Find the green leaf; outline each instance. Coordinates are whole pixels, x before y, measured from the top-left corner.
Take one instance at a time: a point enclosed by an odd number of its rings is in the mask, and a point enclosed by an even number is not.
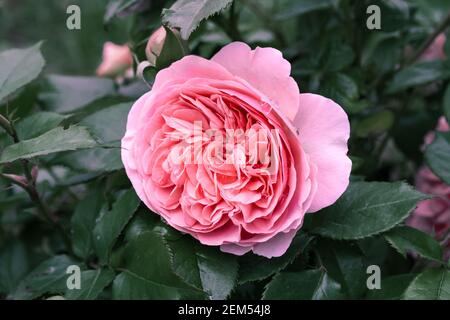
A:
[[[397,32],[390,32],[392,33],[384,32],[373,32],[369,34],[364,47],[361,54],[361,65],[366,68],[369,64],[371,62],[378,60],[377,57],[383,55],[383,52],[379,50],[382,48],[383,50],[383,45],[389,40],[393,40],[398,41],[400,34]],[[382,57],[385,59],[387,57]]]
[[[100,110],[89,115],[79,122],[82,125],[89,128],[91,133],[104,142],[118,141],[123,137],[125,133],[127,117],[132,105],[131,103],[121,103]]]
[[[384,110],[373,114],[363,119],[357,123],[354,130],[357,136],[362,137],[366,137],[372,134],[380,134],[387,131],[391,128],[394,123],[394,114],[390,111]]]
[[[425,85],[431,82],[447,79],[450,75],[449,69],[445,65],[443,61],[436,60],[434,61],[430,61],[420,62],[412,65],[398,72],[394,77],[390,83],[388,83],[386,91],[391,94],[417,86]]]
[[[155,71],[163,69],[169,66],[174,62],[182,58],[186,53],[186,51],[182,42],[174,33],[170,28],[165,27],[166,33],[166,37],[164,41],[164,44],[159,55],[156,60],[156,70],[151,67],[147,68],[150,73],[150,78]]]
[[[447,122],[449,122],[450,124],[450,83],[449,83],[446,88],[444,95],[443,102],[444,115],[445,115]]]
[[[236,256],[221,252],[217,247],[213,247],[202,245],[197,241],[188,236],[184,236],[176,240],[166,239],[173,255],[172,260],[172,268],[175,273],[187,283],[206,292],[211,300],[222,300],[227,298],[236,284],[238,273],[238,264]]]
[[[397,275],[381,279],[381,288],[369,290],[367,296],[366,294],[366,299],[373,300],[398,300],[402,298],[405,291],[411,282],[417,275],[415,274],[403,274],[401,275]]]
[[[183,39],[188,39],[189,35],[196,29],[202,20],[206,19],[210,16],[219,12],[228,6],[233,0],[217,0],[213,1],[207,0],[178,0],[168,9],[164,9],[162,19],[163,23],[175,28],[179,28]]]
[[[412,187],[404,183],[400,182],[389,183],[385,182],[353,182],[337,202],[333,205],[318,212],[313,215],[307,215],[308,222],[308,226],[312,232],[327,237],[335,239],[345,239],[350,240],[363,238],[386,231],[391,229],[404,220],[415,207],[417,202],[428,197],[412,189]]]
[[[6,147],[3,151],[0,157],[0,163],[12,162],[19,159],[27,159],[59,152],[72,150],[92,148],[98,145],[86,128],[79,126],[72,126],[67,129],[60,127],[51,130],[35,138],[23,141]]]
[[[313,239],[314,238],[300,231],[295,237],[285,254],[284,253],[281,257],[268,259],[259,255],[249,254],[245,255],[241,260],[239,271],[239,283],[247,283],[245,282],[262,280],[282,270],[292,263],[297,256],[301,254],[305,254],[306,249]]]
[[[25,300],[34,299],[46,294],[64,293],[67,289],[67,285],[66,281],[68,276],[66,272],[67,268],[71,265],[75,265],[78,263],[71,258],[65,255],[57,255],[43,262],[22,280],[19,285],[8,298],[12,299]]]
[[[285,8],[279,13],[275,15],[275,19],[283,21],[283,20],[302,15],[308,13],[320,10],[332,8],[334,4],[339,1],[333,0],[297,0],[289,3],[293,3]]]
[[[75,211],[72,217],[71,221],[72,243],[72,247],[74,254],[83,259],[86,260],[91,252],[93,246],[92,231],[95,226],[96,219],[100,211],[102,204],[102,194],[98,191],[94,191],[76,205]]]
[[[263,295],[263,299],[288,300],[334,300],[343,298],[339,284],[328,276],[324,271],[318,269],[299,272],[282,272],[276,275],[267,285]]]
[[[425,155],[425,160],[428,165],[433,172],[447,184],[450,184],[450,133],[436,132],[436,136],[433,142],[426,148]]]
[[[345,110],[349,111],[353,111],[354,101],[359,97],[358,87],[356,83],[352,78],[345,74],[341,73],[334,73],[327,76],[324,82],[321,86],[320,91],[321,94],[329,98],[334,100],[342,106]]]
[[[348,294],[349,298],[361,298],[366,291],[366,280],[367,276],[366,271],[367,265],[363,253],[354,243],[339,241],[333,241],[326,239],[321,239],[318,243],[316,247],[321,262],[328,273],[332,278],[337,280],[342,286],[342,289]]]
[[[335,72],[340,71],[345,68],[351,65],[355,57],[352,47],[341,43],[337,41],[332,41],[329,46],[325,52],[323,59],[323,70],[331,72]]]
[[[39,42],[33,46],[25,49],[13,49],[1,52],[0,55],[0,101],[23,86],[35,79],[40,73],[45,65],[45,61],[41,54],[40,49],[42,42]]]
[[[15,289],[18,283],[26,273],[28,268],[28,260],[25,247],[20,241],[16,241],[13,243],[7,243],[5,247],[0,251],[0,293],[8,293]]]
[[[120,195],[113,205],[112,210],[107,212],[102,216],[100,218],[93,231],[94,245],[95,250],[102,264],[108,263],[109,256],[116,240],[137,209],[140,203],[140,201],[133,189],[130,189]]]
[[[21,121],[15,126],[19,139],[23,140],[35,138],[41,135],[50,130],[55,128],[60,125],[62,121],[66,118],[66,116],[51,112],[42,111],[31,115]]]
[[[428,269],[423,272],[416,277],[411,283],[405,292],[404,299],[411,300],[450,300],[450,270],[442,269]]]
[[[66,290],[65,298],[69,300],[93,300],[97,298],[99,294],[103,291],[105,287],[109,285],[113,280],[115,276],[114,272],[110,270],[106,269],[100,269],[96,270],[87,270],[81,272],[80,289]]]
[[[151,231],[142,233],[136,238],[129,242],[124,253],[124,266],[121,273],[114,279],[112,291],[114,299],[196,299],[205,297],[203,292],[185,283],[173,272],[171,263],[172,257],[168,247],[162,236]]]
[[[50,110],[59,112],[60,113],[67,113],[75,111],[101,98],[115,94],[114,82],[109,79],[93,77],[77,76],[51,75],[47,77],[48,89],[40,94],[39,97],[46,105]]]
[[[440,245],[437,241],[427,234],[419,230],[406,226],[399,226],[385,233],[384,236],[389,243],[401,254],[405,256],[408,251],[413,251],[425,258],[441,262],[443,253]]]

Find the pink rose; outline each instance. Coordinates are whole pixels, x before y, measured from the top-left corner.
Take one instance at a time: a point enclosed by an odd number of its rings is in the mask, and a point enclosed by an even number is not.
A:
[[[147,59],[150,63],[153,67],[156,63],[156,59],[159,55],[160,54],[163,47],[166,36],[166,32],[165,28],[161,26],[161,27],[156,30],[150,37],[147,43],[145,51]]]
[[[415,183],[418,190],[427,194],[435,195],[436,197],[427,200],[421,201],[407,223],[411,226],[428,233],[435,234],[437,239],[441,239],[450,228],[450,186],[441,181],[428,167],[422,167],[417,174]],[[441,117],[438,122],[437,131],[449,131],[449,126],[444,117]],[[426,134],[425,141],[425,145],[432,143],[434,139],[434,132]]]
[[[258,48],[251,50],[245,43],[235,42],[224,47],[210,60],[191,55],[183,58],[157,74],[152,90],[141,97],[133,106],[128,116],[127,129],[122,141],[122,158],[127,174],[140,198],[149,208],[163,217],[168,224],[183,232],[188,233],[205,245],[220,245],[222,251],[240,255],[250,251],[268,257],[281,256],[288,248],[306,213],[317,211],[334,203],[347,188],[352,164],[346,153],[350,129],[348,117],[341,107],[331,100],[316,94],[300,94],[297,84],[290,76],[291,67],[278,50],[271,48]]]
[[[96,71],[96,75],[103,77],[112,77],[119,76],[125,74],[129,70],[133,63],[132,53],[127,45],[117,45],[111,42],[105,42],[103,49],[103,58],[102,62]]]
[[[425,51],[422,55],[421,54],[420,60],[424,61],[433,60],[443,60],[445,59],[445,55],[444,48],[446,40],[446,37],[444,33],[440,33],[435,39],[432,43]]]

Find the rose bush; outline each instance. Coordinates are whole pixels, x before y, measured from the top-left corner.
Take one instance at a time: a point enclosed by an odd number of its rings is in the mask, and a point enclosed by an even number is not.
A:
[[[280,256],[285,252],[302,223],[305,212],[314,212],[334,203],[347,187],[352,163],[347,156],[347,142],[350,130],[348,118],[342,108],[331,100],[319,95],[300,93],[297,85],[290,75],[290,65],[278,50],[271,48],[258,48],[251,50],[245,43],[235,42],[223,48],[209,60],[195,56],[187,56],[158,73],[151,91],[139,99],[133,106],[128,117],[126,134],[122,141],[122,159],[128,175],[139,197],[149,208],[158,213],[172,226],[181,231],[191,234],[203,244],[220,246],[223,251],[241,255],[251,250],[266,257]],[[247,131],[246,143],[216,139],[216,134],[202,135],[209,129],[215,129],[226,137],[226,129]],[[231,161],[220,161],[220,151],[231,146],[232,152],[226,155]],[[257,159],[265,144],[268,159]],[[201,138],[199,149],[194,144]],[[201,124],[196,131],[195,121]]]

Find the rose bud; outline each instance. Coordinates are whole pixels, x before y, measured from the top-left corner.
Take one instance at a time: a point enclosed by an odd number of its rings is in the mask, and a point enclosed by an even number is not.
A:
[[[150,37],[147,43],[145,51],[147,59],[153,67],[154,66],[156,65],[156,60],[159,55],[160,54],[163,47],[166,36],[166,32],[165,28],[162,26],[155,31],[153,33]]]
[[[99,67],[97,68],[96,73],[98,76],[105,77],[115,77],[124,75],[131,67],[133,63],[132,53],[127,45],[117,45],[111,42],[106,42],[103,47],[103,59]]]

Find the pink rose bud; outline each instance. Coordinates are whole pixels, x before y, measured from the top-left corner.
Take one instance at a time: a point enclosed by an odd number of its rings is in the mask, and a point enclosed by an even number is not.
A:
[[[435,39],[432,43],[425,51],[422,55],[420,59],[420,60],[424,61],[433,60],[443,60],[446,58],[445,55],[444,48],[446,40],[446,37],[444,33],[440,33]]]
[[[127,45],[117,45],[111,42],[105,42],[103,49],[103,58],[102,62],[96,71],[96,75],[103,77],[114,77],[119,76],[125,74],[128,69],[132,66],[133,62],[131,51]]]
[[[153,67],[156,63],[156,59],[159,55],[160,54],[163,47],[166,36],[166,32],[165,28],[161,26],[161,27],[156,30],[150,37],[147,43],[145,51],[147,59],[150,63]]]
[[[347,188],[352,164],[347,154],[350,125],[347,115],[337,103],[323,96],[307,93],[300,94],[298,85],[290,75],[291,65],[283,57],[281,52],[273,48],[251,48],[243,42],[234,42],[222,48],[211,60],[189,54],[159,72],[150,91],[134,102],[128,116],[126,132],[122,140],[121,156],[127,174],[139,198],[153,211],[162,216],[169,225],[192,236],[205,245],[220,246],[222,251],[240,255],[250,251],[266,257],[275,257],[283,255],[302,225],[305,214],[317,211],[334,203]]]

